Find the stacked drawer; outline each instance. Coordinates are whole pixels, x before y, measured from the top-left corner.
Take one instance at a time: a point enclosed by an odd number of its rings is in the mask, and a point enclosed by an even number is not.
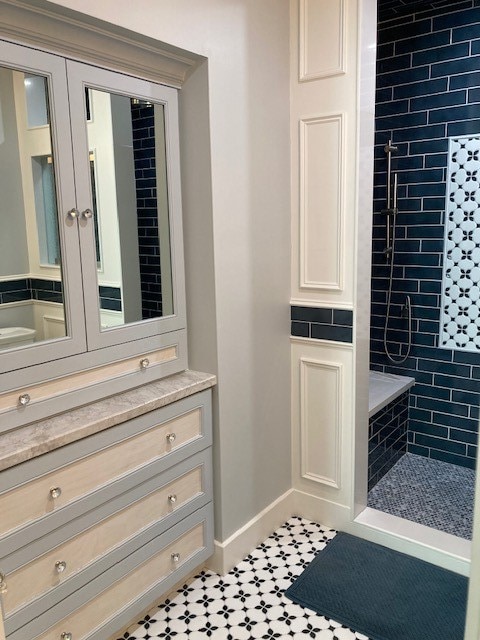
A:
[[[105,640],[152,603],[213,552],[211,468],[211,416],[210,391],[204,391],[61,448],[2,472],[0,500],[0,583],[7,640]]]

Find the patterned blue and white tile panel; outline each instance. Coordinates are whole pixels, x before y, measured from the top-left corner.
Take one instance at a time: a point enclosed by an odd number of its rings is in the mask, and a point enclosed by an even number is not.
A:
[[[118,640],[251,640],[256,639],[275,640],[369,640],[366,636],[294,603],[284,596],[284,592],[292,582],[335,535],[335,531],[297,517],[293,517],[253,551],[249,556],[223,577],[210,572],[202,572],[181,588],[166,601],[152,609],[147,616],[125,632]]]
[[[441,346],[446,348],[480,352],[480,135],[449,138],[448,193],[446,204],[444,269],[444,283],[441,313]]]

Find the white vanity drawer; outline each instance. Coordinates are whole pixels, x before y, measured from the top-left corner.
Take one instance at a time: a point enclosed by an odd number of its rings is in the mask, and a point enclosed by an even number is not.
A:
[[[80,640],[104,638],[116,628],[111,626],[122,612],[128,612],[128,607],[143,596],[155,598],[154,589],[170,578],[171,585],[180,580],[185,573],[185,569],[192,566],[192,561],[197,564],[206,558],[209,553],[208,528],[211,517],[211,511],[205,508],[200,510],[175,527],[176,532],[183,528],[183,532],[179,532],[172,542],[162,545],[159,539],[157,548],[149,558],[124,575],[110,586],[90,599],[84,604],[39,635],[30,635],[37,640],[59,640],[63,637]],[[14,634],[13,639],[25,636],[25,630],[20,630],[20,635]]]
[[[199,464],[171,482],[159,488],[65,542],[16,570],[6,575],[7,591],[3,596],[4,613],[7,618],[15,611],[63,584],[75,575],[106,554],[117,548],[147,528],[160,522],[176,510],[204,494],[206,490],[205,481],[204,464]]]
[[[56,511],[86,495],[92,493],[143,466],[167,457],[181,447],[202,437],[202,410],[197,407],[165,422],[157,424],[142,432],[64,466],[0,495],[0,537]]]

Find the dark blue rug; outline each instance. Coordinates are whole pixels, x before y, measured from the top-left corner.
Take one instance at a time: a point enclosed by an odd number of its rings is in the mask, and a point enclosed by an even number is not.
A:
[[[373,640],[463,640],[465,620],[468,582],[467,578],[417,559],[345,533],[339,533],[314,559],[286,592],[287,596],[296,603],[343,624]]]

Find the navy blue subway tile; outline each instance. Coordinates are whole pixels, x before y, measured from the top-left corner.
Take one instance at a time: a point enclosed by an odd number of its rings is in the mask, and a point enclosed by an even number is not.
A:
[[[423,446],[457,455],[466,456],[466,445],[463,443],[456,442],[422,434],[415,434],[415,442],[420,445]]]
[[[476,119],[462,122],[457,122],[447,125],[447,136],[458,136],[472,134],[476,134],[480,132],[480,121],[478,117]]]
[[[454,45],[452,45],[437,47],[413,53],[412,60],[412,65],[417,66],[451,60],[458,58],[466,58],[469,54],[469,44],[465,42]],[[433,73],[431,77],[437,77],[440,75],[448,75],[448,71],[447,73]],[[432,68],[435,68],[435,63]]]
[[[467,105],[436,109],[429,112],[429,123],[446,123],[464,120],[470,120],[478,117],[479,106],[474,104]]]
[[[397,26],[382,28],[380,27],[378,31],[378,39],[380,43],[395,42],[407,39],[412,39],[418,36],[432,32],[432,21],[428,19],[409,24],[401,24]]]
[[[440,31],[444,29],[449,29],[456,27],[471,25],[476,23],[480,23],[480,8],[472,8],[462,11],[455,11],[448,14],[433,19],[433,31]]]
[[[430,183],[410,184],[408,186],[408,195],[411,197],[442,196],[445,196],[446,185],[442,182],[428,182]]]
[[[432,436],[445,439],[448,439],[449,435],[449,429],[445,427],[441,427],[437,425],[431,423],[431,421],[421,421],[410,419],[408,425],[408,429],[409,431],[429,436]]]
[[[474,405],[478,405],[480,402],[480,393],[469,392],[465,391],[460,391],[452,390],[452,400],[456,403],[463,405],[471,404]]]
[[[392,100],[393,90],[390,86],[386,88],[378,89],[376,91],[376,104],[379,104],[384,102],[388,102]]]
[[[443,93],[447,91],[448,86],[448,82],[447,78],[439,78],[437,79],[427,80],[394,86],[393,91],[393,96],[396,101],[404,98],[410,98],[432,94]],[[474,86],[475,82],[470,85],[466,85],[450,88],[462,88],[466,86]]]
[[[394,132],[394,142],[426,140],[426,139],[445,138],[445,126],[441,124],[435,124],[433,125],[428,125],[399,130]]]
[[[447,387],[451,389],[465,391],[469,391],[478,394],[477,401],[480,400],[480,382],[477,380],[468,379],[464,377],[458,377],[450,375],[440,374],[441,373],[434,375],[434,384],[440,386]]]
[[[305,322],[314,322],[331,324],[333,319],[333,309],[327,308],[306,307],[292,306],[291,309],[291,320],[295,320]]]
[[[480,38],[480,23],[475,23],[477,24],[472,24],[462,27],[453,28],[452,33],[452,42],[457,42],[468,41],[473,39]]]
[[[455,441],[476,445],[478,438],[478,433],[469,431],[464,431],[457,429],[452,428],[449,435],[450,439]]]
[[[421,125],[427,125],[427,112],[414,112],[412,113],[395,115],[391,115],[383,117],[378,117],[376,120],[376,127],[377,131],[388,130],[393,130],[404,129]],[[394,135],[398,135],[397,130]]]
[[[348,327],[328,325],[316,324],[312,323],[311,328],[311,338],[351,343],[352,341],[352,328]]]
[[[376,117],[380,117],[390,115],[400,114],[409,112],[409,100],[403,100],[393,101],[389,98],[389,102],[377,103],[375,109],[375,113]]]
[[[3,293],[11,291],[16,291],[30,289],[30,286],[27,279],[15,279],[17,280],[4,281],[0,282],[0,293]]]
[[[381,60],[384,58],[389,58],[393,56],[394,52],[394,44],[393,42],[391,43],[383,44],[379,44],[378,43],[376,52],[377,60]]]
[[[447,154],[433,154],[425,157],[425,167],[428,168],[440,167],[444,168],[447,164]],[[442,185],[442,188],[445,189],[445,186]]]
[[[395,44],[395,50],[396,54],[411,53],[442,46],[450,44],[450,33],[446,31],[439,33],[429,33],[425,35],[419,35],[417,34],[408,39],[398,40]]]
[[[4,304],[23,301],[30,300],[32,296],[30,290],[21,290],[17,291],[6,292],[1,294],[0,293],[1,303]],[[56,293],[51,295],[57,295]]]
[[[412,83],[415,83],[429,79],[430,71],[428,66],[422,67],[412,68],[400,71],[384,73],[377,75],[377,87],[380,88],[388,87],[394,85],[408,85]],[[395,95],[395,89],[394,91],[394,97]]]
[[[452,90],[460,89],[464,88],[477,87],[480,85],[480,72],[476,72],[474,73],[467,73],[459,75],[454,76],[450,78],[450,83],[449,88]]]
[[[299,337],[310,337],[310,324],[306,322],[291,321],[291,335]]]
[[[379,59],[377,63],[377,74],[379,74],[407,69],[410,69],[412,65],[412,57],[409,53],[404,55],[392,56],[387,58]],[[460,47],[468,46],[469,45],[456,45]],[[428,65],[428,62],[424,63]]]
[[[350,310],[333,309],[333,325],[353,326],[353,312]]]
[[[452,453],[446,451],[442,451],[435,449],[431,449],[429,457],[433,459],[439,460],[445,462],[473,469],[475,468],[475,460],[461,455],[456,455]]]
[[[420,154],[445,153],[448,151],[448,140],[444,138],[442,139],[435,139],[431,140],[415,141],[410,144],[410,154]]]
[[[433,78],[458,75],[480,70],[480,59],[477,55],[472,57],[464,58],[447,62],[442,62],[432,65],[431,70],[431,77]]]
[[[472,88],[468,90],[468,102],[471,103],[479,103],[480,101],[480,88]]]
[[[410,105],[411,110],[417,111],[437,109],[443,107],[459,105],[464,105],[467,101],[467,94],[466,90],[461,90],[457,91],[452,91],[445,93],[423,96],[416,98],[411,98]]]

